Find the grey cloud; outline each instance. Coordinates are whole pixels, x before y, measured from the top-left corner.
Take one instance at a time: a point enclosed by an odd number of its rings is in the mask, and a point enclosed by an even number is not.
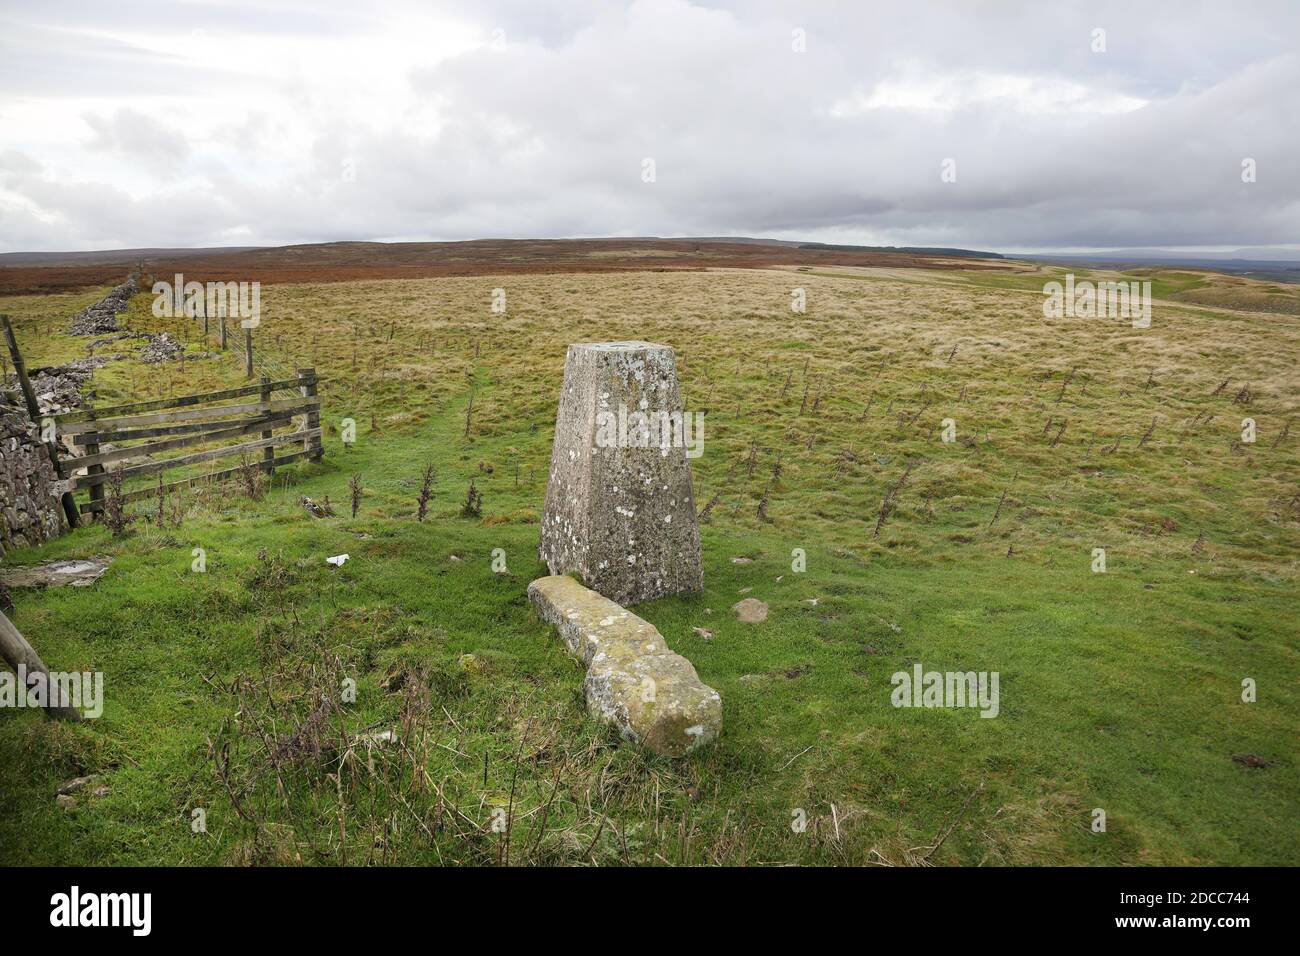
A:
[[[221,152],[195,146],[195,131],[166,125],[137,100],[93,113],[94,145],[156,172],[156,195],[107,204],[95,194],[118,195],[88,164],[80,182],[53,181],[30,170],[10,176],[5,187],[54,217],[59,226],[36,225],[23,206],[0,201],[6,249],[37,235],[66,248],[112,239],[126,245],[312,241],[345,238],[471,238],[489,236],[759,234],[873,242],[1003,248],[1290,244],[1300,242],[1297,147],[1300,143],[1300,14],[1292,5],[1080,4],[692,4],[684,0],[641,0],[624,4],[465,3],[439,7],[454,22],[505,32],[504,50],[482,46],[395,77],[404,98],[393,115],[345,109],[305,81],[268,83],[241,120],[217,131],[237,141]],[[293,32],[288,7],[269,19],[232,6],[217,11],[221,29]],[[400,22],[406,7],[383,3],[356,14],[356,29],[370,34]],[[46,171],[67,166],[66,157],[18,139],[16,149]],[[303,22],[298,38],[334,34],[340,23],[332,9]],[[302,149],[282,157],[273,150],[296,122],[311,132]],[[215,90],[220,82],[186,69],[179,90]],[[191,219],[151,215],[161,204],[202,211]],[[913,98],[892,107],[871,99],[898,87]],[[1104,55],[1088,48],[1093,27],[1108,31]],[[1258,161],[1258,182],[1241,182],[1242,158]],[[807,53],[791,51],[791,30],[807,31]],[[940,162],[955,159],[957,182],[941,182]],[[656,162],[657,182],[641,182],[641,161]],[[930,84],[940,108],[916,108]],[[1140,108],[1114,112],[1128,99]]]
[[[88,146],[92,149],[120,153],[162,175],[169,175],[179,168],[191,151],[181,129],[133,109],[119,109],[109,116],[87,114],[84,118],[93,134]]]

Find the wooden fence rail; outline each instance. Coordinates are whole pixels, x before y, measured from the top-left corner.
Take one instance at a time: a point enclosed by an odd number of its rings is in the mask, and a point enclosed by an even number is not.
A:
[[[304,458],[320,461],[323,451],[317,378],[313,369],[299,369],[296,378],[274,381],[264,376],[260,383],[243,387],[96,409],[85,409],[55,417],[57,430],[71,437],[79,455],[61,462],[67,474],[80,471],[67,481],[73,490],[89,489],[90,500],[79,507],[81,514],[104,510],[105,485],[117,476],[126,479],[260,451],[254,462],[161,485],[162,491],[231,477],[250,464],[269,476],[281,465]],[[103,466],[175,450],[254,435],[259,437],[169,458],[125,464],[110,472]],[[157,486],[120,495],[124,503],[150,497],[160,492]],[[210,403],[227,401],[257,394],[259,401],[214,406]],[[272,399],[272,392],[291,388],[299,392],[295,398]],[[157,438],[101,451],[101,443],[128,441]],[[277,457],[275,449],[301,443],[302,450]],[[300,415],[306,425],[277,435],[275,430],[293,426]]]
[[[79,490],[104,484],[119,472],[124,479],[141,475],[154,474],[165,470],[242,454],[252,451],[300,442],[305,444],[314,439],[319,439],[322,433],[321,427],[287,433],[267,439],[260,439],[160,461],[144,463],[121,468],[111,473],[103,472],[76,477],[74,488]],[[265,426],[264,420],[257,420],[256,429],[261,431]],[[140,455],[146,445],[136,449]]]
[[[107,419],[123,415],[205,404],[261,393],[267,385],[256,384],[206,393],[181,396],[94,409],[82,409],[53,416],[56,423],[63,425],[85,421],[92,418],[102,422]],[[300,377],[267,383],[272,391],[291,389],[297,391],[302,384],[301,373]]]
[[[168,482],[162,486],[165,494],[177,489],[190,487],[208,482],[215,482],[227,479],[235,476],[244,470],[245,466],[241,465],[189,478]],[[156,485],[130,492],[124,492],[121,497],[123,504],[153,498],[159,493]],[[278,467],[309,458],[313,452],[306,450],[301,450],[289,454],[276,456],[272,459],[274,467]],[[101,497],[80,505],[80,512],[85,514],[103,510],[104,503]]]
[[[319,406],[319,400],[309,401],[297,398],[219,406],[208,408],[191,408],[132,416],[122,416],[105,419],[92,419],[58,426],[58,431],[65,435],[82,435],[90,433],[102,433],[106,426],[116,429],[127,427],[157,425],[166,423],[211,420],[231,415],[260,414],[288,411],[305,411],[309,405]]]
[[[191,436],[152,442],[147,445],[147,453],[152,454],[189,446],[232,438],[251,433],[265,431],[268,423],[284,424],[292,420],[293,414],[291,410],[269,413],[239,424],[226,423],[228,427],[215,430],[210,430]],[[117,447],[111,451],[67,459],[63,463],[66,468],[76,469],[96,464],[103,464],[139,456],[145,446]],[[109,440],[109,436],[100,431],[97,436],[101,444]]]

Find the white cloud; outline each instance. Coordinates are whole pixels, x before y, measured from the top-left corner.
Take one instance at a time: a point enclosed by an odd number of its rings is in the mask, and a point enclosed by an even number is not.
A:
[[[876,84],[869,93],[858,91],[832,105],[831,114],[839,118],[852,117],[873,110],[894,110],[918,112],[953,112],[975,108],[995,108],[1030,114],[1105,114],[1131,112],[1150,102],[1144,98],[1088,88],[1082,84],[1051,77],[997,73],[946,74],[912,70],[907,76],[887,78]]]
[[[92,150],[102,150],[120,154],[140,163],[143,167],[163,177],[170,177],[187,159],[191,148],[184,134],[159,119],[133,109],[122,108],[109,115],[88,112],[84,117],[94,134],[87,146]]]
[[[667,0],[527,2],[277,4],[169,4],[140,1],[110,6],[86,2],[0,15],[0,249],[268,243],[338,239],[588,235],[750,235],[987,248],[1050,246],[1238,245],[1295,242],[1300,185],[1293,174],[1300,137],[1300,57],[1295,50],[1300,14],[1291,4],[1262,3],[1202,8],[1191,18],[1179,3],[1009,6],[921,3],[895,8],[754,0],[723,4]],[[1259,182],[1240,182],[1240,161],[1248,155],[1259,162]],[[1091,30],[1106,24],[1108,53],[1090,52]],[[956,159],[957,182],[940,181],[942,159]],[[657,183],[639,178],[644,157],[656,159]],[[793,29],[806,31],[807,53],[790,49]]]

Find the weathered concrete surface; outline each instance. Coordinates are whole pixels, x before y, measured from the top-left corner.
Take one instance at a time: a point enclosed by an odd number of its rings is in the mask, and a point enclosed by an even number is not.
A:
[[[616,725],[624,736],[663,756],[680,757],[713,740],[721,730],[722,710],[720,694],[700,681],[690,661],[672,651],[654,626],[568,576],[552,576],[535,580],[528,586],[529,599],[541,617],[556,627],[569,649],[588,666],[583,688],[589,713],[599,719]]]
[[[10,588],[37,588],[66,586],[85,587],[92,585],[104,574],[111,559],[105,558],[58,560],[39,565],[0,568],[0,584]]]
[[[538,552],[553,574],[577,573],[587,585],[621,605],[630,605],[669,594],[702,591],[703,581],[699,530],[686,448],[669,435],[648,433],[647,422],[682,421],[682,406],[673,349],[644,342],[575,344],[568,349]]]

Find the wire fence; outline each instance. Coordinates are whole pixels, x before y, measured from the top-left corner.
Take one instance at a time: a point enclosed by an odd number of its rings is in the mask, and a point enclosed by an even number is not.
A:
[[[273,380],[285,380],[294,379],[297,373],[297,366],[272,350],[270,336],[259,337],[255,331],[252,337],[253,351],[253,376],[266,375]],[[246,338],[241,335],[232,334],[228,328],[227,343],[225,350],[220,352],[222,359],[232,361],[242,368],[247,368]],[[210,330],[206,335],[200,331],[199,338],[206,347],[219,340],[219,333]],[[296,388],[289,386],[275,391],[297,394]],[[244,331],[236,327],[236,332]]]

